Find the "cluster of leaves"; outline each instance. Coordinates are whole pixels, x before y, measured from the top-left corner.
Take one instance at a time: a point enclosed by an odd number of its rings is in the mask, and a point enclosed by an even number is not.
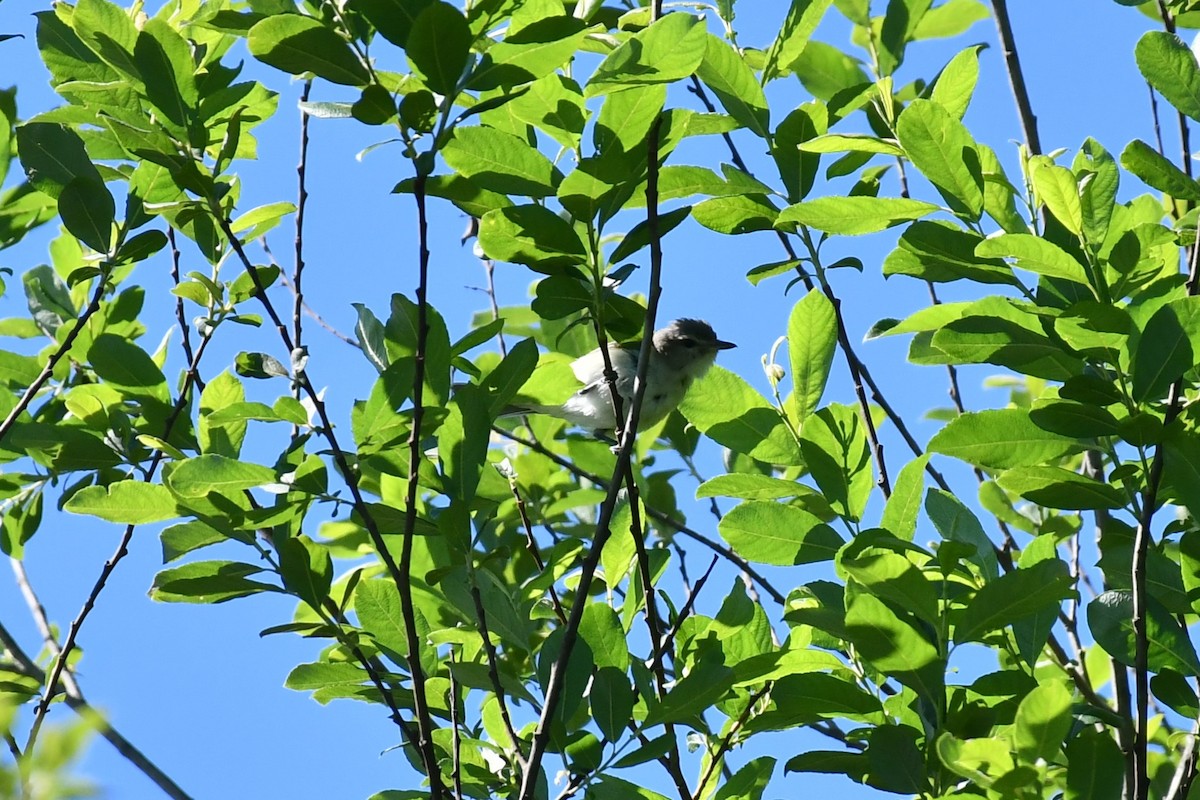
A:
[[[1179,714],[1195,717],[1200,662],[1187,631],[1199,582],[1200,420],[1193,411],[1200,332],[1196,279],[1180,273],[1195,236],[1200,183],[1152,146],[1135,140],[1116,158],[1089,138],[1070,161],[1022,149],[1018,177],[962,123],[978,78],[978,47],[961,51],[930,81],[896,82],[912,43],[962,33],[987,13],[973,0],[891,0],[877,17],[866,0],[793,0],[767,49],[737,47],[732,2],[716,4],[724,38],[694,14],[543,0],[482,0],[464,12],[444,1],[313,3],[175,0],[151,17],[96,0],[38,14],[38,44],[64,105],[17,125],[12,92],[0,96],[2,171],[16,150],[28,180],[0,198],[0,246],[51,218],[62,220],[51,261],[22,274],[30,317],[0,322],[3,335],[45,341],[36,356],[0,350],[0,454],[18,468],[0,476],[3,551],[15,559],[42,524],[44,502],[127,526],[182,519],[161,532],[165,562],[151,592],[159,601],[213,603],[274,591],[299,601],[295,619],[271,628],[328,642],[286,682],[323,702],[346,697],[385,705],[427,787],[386,796],[546,797],[545,755],[554,753],[568,776],[564,796],[661,798],[622,771],[655,761],[681,798],[761,798],[778,763],[766,754],[733,768],[730,754],[775,732],[810,727],[840,741],[840,749],[789,754],[783,771],[837,772],[885,791],[929,797],[1119,797],[1124,785],[1166,796],[1195,777],[1186,742],[1130,695],[1129,677]],[[241,39],[262,63],[358,93],[352,102],[305,102],[306,113],[395,128],[409,166],[395,190],[413,196],[422,237],[417,300],[395,294],[386,313],[358,305],[357,341],[379,378],[353,405],[350,443],[340,439],[307,375],[307,355],[272,304],[279,268],[254,265],[244,248],[294,209],[282,202],[237,214],[240,185],[232,168],[257,154],[252,129],[275,111],[276,95],[224,61]],[[690,218],[716,233],[777,235],[787,258],[751,269],[753,283],[789,273],[808,290],[787,319],[788,368],[768,364],[773,398],[719,366],[692,390],[678,414],[641,433],[624,500],[615,493],[625,469],[608,446],[544,418],[499,423],[526,443],[508,453],[490,446],[493,424],[516,394],[553,404],[572,390],[568,356],[641,332],[646,308],[618,290],[634,258]],[[839,348],[859,385],[868,375],[853,350],[827,272],[861,263],[824,257],[837,238],[904,226],[883,271],[937,284],[963,280],[1003,291],[878,323],[874,335],[913,334],[909,360],[924,365],[992,364],[1016,374],[1008,408],[956,414],[891,480],[875,428],[903,424],[885,405],[821,403]],[[442,198],[478,220],[478,246],[487,259],[524,265],[539,276],[532,305],[481,318],[458,341],[425,295],[427,198]],[[167,348],[142,348],[144,290],[130,279],[132,267],[167,247],[163,224],[210,264],[174,286],[187,366],[175,387],[166,378]],[[710,617],[663,591],[684,564],[676,538],[690,535],[747,573],[783,610],[777,617],[737,580]],[[702,434],[728,448],[727,473],[704,482],[698,495],[739,501],[718,525],[722,543],[682,524],[663,451],[691,460]],[[1200,67],[1174,33],[1147,33],[1135,51],[1143,77],[1182,115],[1200,120]],[[226,322],[259,325],[259,308],[279,331],[278,354],[243,352],[235,370],[201,380],[205,347]],[[752,176],[735,151],[721,168],[668,163],[687,138],[735,133],[757,139],[776,174]],[[70,640],[43,682],[3,663],[5,703],[30,703],[42,715],[70,658]],[[931,460],[931,453],[967,462],[979,476],[979,503],[1003,537],[998,547]],[[1086,571],[1060,551],[1078,551],[1087,511],[1096,517],[1102,583],[1076,622]],[[966,685],[946,682],[958,647],[976,643],[994,651],[998,669]],[[779,591],[756,568],[830,562],[830,577]],[[793,74],[814,98],[775,121],[763,87]],[[836,5],[865,60],[809,38]],[[273,463],[255,463],[244,448],[250,426],[288,430]],[[827,156],[826,178],[855,177],[847,195],[809,198]],[[1117,201],[1122,169],[1163,194]],[[274,403],[248,401],[244,379],[277,380]],[[241,546],[244,560],[195,560],[197,550]],[[503,333],[529,337],[498,355],[478,349]],[[889,172],[928,199],[885,195]],[[1189,513],[1157,527],[1154,512],[1167,502]],[[941,537],[935,546],[913,541],[925,519]],[[708,107],[670,105],[684,85]],[[586,80],[576,69],[583,53],[600,56]],[[872,496],[884,499],[880,519],[867,520]]]

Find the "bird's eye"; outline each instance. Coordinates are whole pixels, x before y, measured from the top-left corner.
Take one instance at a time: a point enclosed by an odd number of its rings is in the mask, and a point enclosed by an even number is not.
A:
[[[688,338],[683,339],[683,344],[685,347],[690,349],[695,347],[697,343],[694,339]]]

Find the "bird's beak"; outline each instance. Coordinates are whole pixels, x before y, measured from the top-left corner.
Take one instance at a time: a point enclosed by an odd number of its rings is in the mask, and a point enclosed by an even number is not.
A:
[[[719,340],[717,340],[714,345],[717,350],[724,350],[733,348],[737,347],[735,343]]]

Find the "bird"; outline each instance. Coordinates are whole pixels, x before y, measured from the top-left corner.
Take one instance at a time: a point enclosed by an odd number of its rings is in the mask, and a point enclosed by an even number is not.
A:
[[[718,339],[713,329],[706,321],[681,317],[653,333],[649,367],[646,373],[646,387],[639,417],[638,429],[645,429],[659,422],[678,406],[695,380],[703,376],[714,363],[719,351],[734,348],[736,344]],[[514,405],[505,410],[505,414],[541,413],[561,418],[574,425],[602,433],[616,431],[616,418],[608,384],[603,374],[605,364],[599,347],[573,361],[570,368],[583,386],[560,405]],[[616,376],[615,385],[622,402],[622,412],[628,415],[633,400],[640,348],[639,341],[625,344],[609,343],[608,348],[611,365]]]

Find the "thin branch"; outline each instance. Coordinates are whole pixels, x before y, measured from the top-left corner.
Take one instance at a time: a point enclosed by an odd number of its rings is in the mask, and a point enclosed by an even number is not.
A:
[[[1186,174],[1191,177],[1193,172],[1191,163],[1192,159],[1190,145],[1190,130],[1187,117],[1182,112],[1176,111],[1180,134],[1181,156],[1181,165]],[[1176,21],[1162,0],[1157,0],[1157,7],[1167,33],[1176,34]],[[1161,138],[1160,140],[1160,153],[1161,151]]]
[[[106,561],[94,585],[79,612],[69,627],[67,636],[52,665],[41,699],[35,708],[33,721],[25,749],[26,753],[31,753],[56,688],[61,680],[70,655],[75,646],[79,632],[116,567],[128,553],[128,547],[136,526],[130,523],[125,529],[112,556]],[[184,384],[164,425],[163,439],[168,440],[176,422],[188,402],[198,371],[200,362],[211,339],[211,333],[203,336],[185,375]],[[164,456],[163,451],[156,450],[142,480],[150,483]]]
[[[0,425],[0,442],[3,442],[18,418],[29,406],[36,395],[52,375],[56,367],[72,348],[75,340],[91,318],[99,309],[101,300],[107,287],[108,274],[104,271],[97,279],[97,284],[88,305],[67,334],[63,341],[50,356],[44,368],[25,391]]]
[[[1164,469],[1164,449],[1160,444],[1155,450],[1143,496],[1142,511],[1135,534],[1132,570],[1132,585],[1133,627],[1135,639],[1134,692],[1136,722],[1134,743],[1135,787],[1134,800],[1147,800],[1150,787],[1148,742],[1149,712],[1149,671],[1148,662],[1149,646],[1147,616],[1146,564],[1152,540],[1151,526],[1158,503],[1158,494]],[[1180,375],[1173,383],[1168,396],[1163,425],[1169,426],[1177,417],[1181,408],[1184,376]],[[1191,247],[1187,290],[1188,296],[1195,296],[1200,285],[1200,241]]]
[[[1025,140],[1032,155],[1042,153],[1037,126],[1037,119],[1033,112],[1023,74],[1007,8],[1007,0],[992,0],[993,8],[1006,67],[1017,108]]]
[[[750,696],[738,719],[732,722],[729,730],[715,752],[711,754],[709,762],[696,787],[691,800],[698,800],[705,793],[705,789],[714,772],[732,747],[733,740],[737,733],[745,724],[758,701],[770,691],[772,684],[768,682],[754,694]]]
[[[304,256],[304,230],[305,214],[309,195],[306,183],[308,147],[309,143],[309,116],[303,109],[303,104],[308,101],[312,85],[312,79],[304,81],[300,99],[301,104],[300,117],[300,150],[297,168],[297,207],[295,221],[294,262],[292,283],[294,295],[293,310],[293,336],[295,347],[302,348],[302,312],[305,305],[302,284],[303,273],[305,265]]]
[[[501,716],[506,731],[513,743],[518,763],[524,771],[525,761],[520,738],[512,721],[508,706],[504,689],[501,683],[497,666],[498,656],[487,625],[487,616],[477,583],[472,575],[470,583],[470,591],[474,604],[478,626],[478,632],[483,641],[487,662],[489,679],[498,703]],[[457,704],[458,699],[454,698],[453,706]]]
[[[361,349],[361,344],[354,338],[344,333],[326,321],[306,300],[302,300],[303,312],[336,338],[357,349]],[[270,248],[268,239],[264,236],[257,241],[273,266],[279,267],[279,264]],[[292,292],[294,297],[297,296],[295,287],[285,273],[281,270],[279,276],[280,282]]]
[[[96,709],[89,704],[67,672],[59,684],[66,696],[65,703],[74,711],[95,727],[103,738],[110,743],[118,753],[140,771],[166,795],[174,800],[191,800],[190,796],[139,749],[123,735]],[[24,675],[40,683],[46,681],[46,674],[24,651],[6,628],[0,622],[0,643]],[[20,764],[26,761],[15,739],[10,735],[6,735],[6,741]],[[34,596],[31,602],[40,610],[34,612],[36,620],[39,614],[45,619],[44,610]],[[46,640],[47,646],[57,653],[57,646],[51,635]],[[32,594],[31,589],[26,602]]]
[[[186,362],[191,363],[193,356],[190,333],[190,326],[187,321],[183,296],[177,296],[175,303],[175,315],[177,324],[181,332],[181,343]],[[177,244],[174,228],[167,225],[167,236],[171,254],[171,276],[174,287],[181,283],[181,264],[182,256]],[[203,382],[197,378],[197,386],[203,390]]]
[[[515,499],[518,511],[526,535],[526,548],[540,571],[544,572],[546,568],[533,532],[533,526],[529,517],[527,505],[514,479],[509,479],[510,489]],[[565,623],[567,619],[562,604],[552,583],[547,589],[555,611],[556,616],[560,623]]]
[[[419,737],[414,743],[429,773],[431,800],[442,798],[444,791],[431,738],[432,720],[424,693],[424,674],[419,662],[419,640],[414,620],[409,576],[401,570],[386,544],[378,524],[363,496],[358,478],[338,440],[325,403],[304,370],[294,376],[315,409],[321,424],[321,434],[329,445],[334,460],[351,494],[355,510],[359,513],[370,539],[400,595],[403,613],[409,626],[406,632],[410,651],[406,657],[413,682],[414,703]],[[270,299],[240,240],[232,230],[231,223],[224,211],[215,201],[210,201],[213,217],[254,283],[256,296],[288,351],[297,353],[288,330]],[[417,410],[413,420],[414,431],[419,427],[421,391],[423,384],[423,359],[418,353],[415,395]],[[415,508],[410,505],[406,512],[412,514],[413,526],[404,528],[410,535],[415,523]],[[411,557],[411,535],[405,537],[408,552]],[[422,247],[425,240],[422,233]]]
[[[735,565],[754,580],[778,605],[783,605],[787,598],[746,561],[729,548],[680,522],[665,512],[650,506],[645,506],[646,514],[656,521],[704,545],[714,552],[718,553]],[[505,438],[527,447],[550,459],[559,466],[595,484],[607,492],[610,487],[610,481],[579,467],[572,462],[547,449],[544,445],[494,425],[492,430]]]
[[[428,221],[426,211],[426,176],[418,170],[414,190],[418,219],[417,343],[412,401],[413,405],[410,437],[407,444],[409,453],[409,472],[406,490],[405,515],[400,559],[396,579],[401,599],[401,612],[405,622],[408,650],[407,661],[413,686],[414,704],[420,737],[418,744],[431,784],[431,800],[439,800],[443,791],[432,740],[433,723],[425,692],[425,676],[419,657],[419,643],[411,585],[412,554],[415,535],[419,470],[423,455],[421,445],[421,430],[424,414],[424,388],[429,327],[427,290],[430,253],[428,246]]]

